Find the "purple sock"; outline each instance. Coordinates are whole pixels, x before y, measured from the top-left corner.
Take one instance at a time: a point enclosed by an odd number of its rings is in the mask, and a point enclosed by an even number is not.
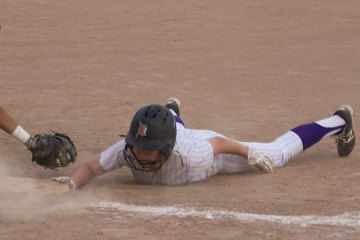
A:
[[[342,129],[344,127],[343,125],[334,127],[324,127],[314,122],[306,124],[293,128],[291,131],[297,134],[300,138],[303,144],[303,150],[307,149],[308,148],[318,142],[326,135],[331,132],[338,129]]]
[[[175,120],[176,122],[182,124],[185,128],[185,125],[181,119],[180,117],[176,116],[175,115]]]

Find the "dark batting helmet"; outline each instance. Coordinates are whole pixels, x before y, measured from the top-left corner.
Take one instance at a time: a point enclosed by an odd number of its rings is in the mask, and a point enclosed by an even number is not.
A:
[[[133,118],[131,122],[130,128],[126,136],[125,140],[127,147],[132,149],[133,147],[140,148],[148,150],[158,150],[166,161],[169,158],[174,147],[176,138],[176,124],[175,119],[173,115],[170,110],[165,107],[161,105],[156,104],[152,104],[143,107],[137,111]]]

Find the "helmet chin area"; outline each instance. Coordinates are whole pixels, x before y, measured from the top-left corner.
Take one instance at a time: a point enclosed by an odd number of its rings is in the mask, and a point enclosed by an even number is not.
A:
[[[133,146],[131,146],[127,144],[124,149],[123,152],[123,156],[129,167],[135,170],[146,172],[156,171],[160,169],[163,165],[166,160],[164,158],[153,161],[143,160],[139,159],[133,150]]]

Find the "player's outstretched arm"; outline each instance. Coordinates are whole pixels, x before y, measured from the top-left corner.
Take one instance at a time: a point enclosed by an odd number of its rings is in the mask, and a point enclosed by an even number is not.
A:
[[[11,134],[13,132],[17,125],[16,121],[0,106],[0,128],[9,134]]]
[[[259,152],[255,149],[246,146],[232,139],[221,137],[215,137],[207,140],[212,145],[213,149],[213,155],[215,156],[222,153],[227,154],[234,154],[242,156],[248,159],[249,164],[256,167],[269,173],[273,171],[272,160],[264,154]]]
[[[71,177],[66,176],[56,177],[51,178],[51,180],[64,184],[68,184],[70,189],[74,190],[84,185],[90,181],[93,177],[106,173],[103,169],[100,164],[100,156],[97,156],[97,157],[79,166],[72,175]]]
[[[31,144],[31,135],[26,131],[19,125],[17,123],[0,105],[0,128],[17,139],[24,144],[29,148],[29,144]]]

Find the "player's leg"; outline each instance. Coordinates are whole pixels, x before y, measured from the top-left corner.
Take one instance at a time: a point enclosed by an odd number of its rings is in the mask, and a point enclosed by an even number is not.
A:
[[[310,147],[325,137],[330,136],[336,136],[337,149],[339,157],[345,157],[349,155],[352,151],[355,145],[356,140],[355,135],[353,128],[353,110],[351,106],[346,105],[339,107],[332,117],[327,118],[316,122],[303,125],[297,127],[290,130],[295,133],[300,139],[304,150]]]
[[[353,128],[353,109],[349,106],[341,106],[331,117],[314,122],[298,126],[285,133],[274,141],[269,143],[247,142],[240,142],[245,145],[252,147],[265,154],[272,159],[274,167],[280,167],[286,164],[289,160],[293,158],[303,151],[312,146],[327,136],[336,136],[337,147],[339,156],[343,157],[349,155],[352,151],[355,145],[355,134]],[[221,173],[234,173],[248,170],[250,167],[246,166],[246,159],[235,155],[221,155],[216,159],[221,162]]]
[[[167,107],[169,109],[173,110],[175,112],[176,116],[179,116],[180,118],[180,107],[181,103],[179,99],[175,97],[172,97],[168,99],[165,105],[165,107]]]
[[[268,155],[273,161],[274,167],[278,167],[282,166],[297,155],[315,144],[327,136],[336,136],[337,147],[339,156],[344,157],[351,153],[355,145],[355,134],[353,130],[353,109],[349,106],[341,106],[334,114],[333,116],[314,122],[297,126],[278,138],[274,142],[265,144],[253,143],[244,143],[257,149]],[[277,150],[276,152],[277,147],[281,149],[282,157]]]
[[[173,113],[176,122],[182,124],[185,128],[185,125],[181,118],[180,117],[180,109],[181,103],[179,99],[175,97],[173,97],[168,99],[165,105],[166,108],[171,109],[169,110]]]

